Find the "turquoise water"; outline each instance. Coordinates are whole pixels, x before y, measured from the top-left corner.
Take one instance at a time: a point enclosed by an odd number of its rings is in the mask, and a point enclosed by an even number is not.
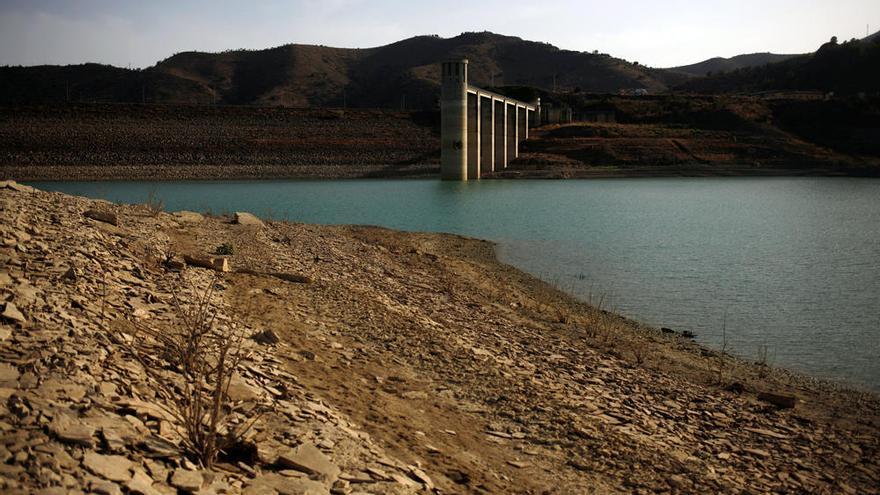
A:
[[[604,296],[616,311],[651,324],[696,332],[699,342],[719,348],[724,324],[728,350],[754,360],[765,345],[771,363],[826,378],[845,381],[880,391],[880,180],[835,178],[673,178],[576,181],[489,181],[462,183],[388,180],[335,181],[38,183],[40,188],[123,202],[143,202],[151,192],[164,200],[167,210],[185,209],[218,213],[243,210],[275,218],[311,223],[380,225],[403,230],[451,232],[498,241],[500,258],[584,298]]]

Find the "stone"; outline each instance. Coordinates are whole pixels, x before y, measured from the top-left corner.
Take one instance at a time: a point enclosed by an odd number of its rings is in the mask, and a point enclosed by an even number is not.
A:
[[[795,407],[797,400],[793,395],[781,394],[766,392],[758,393],[758,399],[776,406],[781,409],[790,409]]]
[[[326,482],[331,483],[337,479],[341,471],[339,467],[332,463],[330,459],[311,443],[304,443],[293,449],[279,453],[277,463],[283,467],[287,467],[320,477]]]
[[[33,187],[20,184],[13,180],[5,180],[0,182],[0,188],[4,188],[20,192],[32,193],[36,190]]]
[[[260,219],[254,215],[250,213],[244,212],[234,212],[234,223],[242,225],[258,227],[263,227],[264,225]]]
[[[743,451],[757,457],[764,458],[768,458],[772,455],[768,451],[760,449],[750,448],[743,448]]]
[[[3,325],[0,325],[0,342],[4,341],[6,340],[12,336],[12,329],[7,326]]]
[[[62,280],[70,281],[72,282],[76,282],[78,275],[76,270],[74,267],[70,267],[61,277]]]
[[[83,216],[95,220],[113,225],[118,227],[118,219],[117,215],[111,212],[102,211],[96,210],[88,210],[83,212]]]
[[[180,450],[178,446],[171,442],[158,436],[150,435],[143,439],[139,444],[139,446],[146,450],[150,457],[169,458],[175,458],[180,454]]]
[[[434,486],[431,479],[424,471],[419,468],[414,466],[410,466],[409,473],[410,477],[424,484],[428,491],[433,490]]]
[[[90,448],[94,446],[94,438],[95,430],[94,428],[67,414],[57,414],[49,425],[49,431],[55,435],[60,440],[64,442],[79,445]]]
[[[327,495],[329,489],[323,484],[313,480],[286,477],[277,473],[266,473],[258,476],[249,481],[242,491],[242,495],[258,495],[276,493],[283,495]]]
[[[249,401],[254,400],[260,397],[259,392],[249,384],[236,372],[231,377],[227,391],[228,398],[232,401]]]
[[[180,271],[186,269],[186,262],[182,259],[175,257],[173,257],[168,259],[164,262],[164,266],[168,269],[174,271]]]
[[[131,411],[138,415],[160,420],[165,420],[174,422],[176,419],[173,414],[172,414],[162,406],[136,399],[127,399],[117,403],[120,408],[120,412],[127,412]]]
[[[18,385],[18,381],[20,374],[17,368],[7,363],[0,363],[0,387],[9,388],[16,388]]]
[[[101,495],[122,495],[122,492],[118,484],[110,481],[104,480],[100,480],[96,479],[91,481],[90,486],[91,492]]]
[[[12,302],[7,302],[2,313],[0,316],[9,321],[16,323],[23,324],[27,322],[24,316]]]
[[[198,471],[189,470],[181,468],[177,468],[173,473],[170,481],[171,485],[186,492],[193,493],[199,491],[204,483],[204,479],[202,473]]]
[[[141,469],[135,469],[134,473],[131,479],[126,483],[126,487],[129,493],[135,495],[157,495],[160,493],[152,487],[153,479]]]
[[[413,400],[424,400],[428,399],[428,394],[423,391],[408,391],[401,394],[402,398]]]
[[[128,482],[131,478],[131,470],[133,463],[126,457],[118,455],[104,455],[93,452],[88,452],[83,457],[83,465],[91,472],[108,480],[118,482]]]
[[[280,339],[278,335],[271,329],[268,329],[254,334],[250,337],[258,343],[265,345],[273,345],[279,343]]]
[[[184,210],[177,212],[173,213],[174,218],[178,221],[184,223],[200,223],[204,221],[204,216],[200,213],[189,211]]]
[[[220,272],[228,272],[230,271],[228,259],[223,257],[200,257],[184,255],[184,260],[186,264],[190,265],[214,270]]]

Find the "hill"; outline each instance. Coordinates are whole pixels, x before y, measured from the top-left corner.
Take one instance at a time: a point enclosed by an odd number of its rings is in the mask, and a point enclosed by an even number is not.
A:
[[[668,70],[673,72],[685,74],[689,76],[701,77],[721,72],[727,72],[743,68],[759,66],[787,60],[797,55],[793,55],[766,53],[767,52],[738,55],[730,58],[716,57],[697,63],[689,65],[670,68]]]
[[[761,66],[737,69],[731,72],[691,80],[679,85],[677,89],[691,92],[712,93],[726,93],[772,91],[810,91],[833,92],[840,94],[877,93],[880,88],[880,39],[875,35],[862,40],[852,40],[838,43],[836,37],[824,44],[814,53],[793,57],[780,62]]]
[[[419,36],[376,48],[355,49],[293,44],[262,50],[237,50],[220,53],[188,52],[178,53],[145,70],[130,70],[94,64],[72,66],[0,67],[0,103],[41,103],[71,101],[278,105],[299,107],[338,106],[424,109],[434,107],[439,93],[438,63],[450,57],[468,58],[471,63],[471,83],[483,86],[521,85],[563,91],[614,93],[621,89],[644,88],[654,93],[684,81],[685,75],[646,67],[596,52],[591,53],[563,50],[549,44],[486,32],[470,32],[451,38]]]

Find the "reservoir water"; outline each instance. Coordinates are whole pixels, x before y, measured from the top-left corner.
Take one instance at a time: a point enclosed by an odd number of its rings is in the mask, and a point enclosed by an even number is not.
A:
[[[457,233],[497,241],[501,259],[584,298],[604,296],[613,310],[650,324],[695,332],[699,342],[719,349],[724,325],[728,351],[751,360],[765,347],[771,364],[880,391],[880,180],[837,178],[654,178],[580,181],[489,181],[453,183],[428,180],[285,181],[34,183],[39,188],[127,203],[144,202],[151,193],[163,200],[168,211],[183,209],[214,212],[248,211],[273,218],[307,223],[380,225],[403,230]]]

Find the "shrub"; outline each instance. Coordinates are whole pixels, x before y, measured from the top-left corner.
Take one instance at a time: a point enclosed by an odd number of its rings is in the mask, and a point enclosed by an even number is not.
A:
[[[177,420],[184,447],[207,468],[211,468],[220,452],[240,442],[260,416],[256,414],[248,421],[234,427],[227,420],[229,386],[242,358],[243,328],[234,323],[218,324],[212,299],[219,275],[215,274],[207,288],[200,292],[194,290],[194,301],[187,304],[182,302],[178,294],[174,294],[175,321],[173,327],[159,329],[136,324],[128,344],[129,351],[158,386],[157,393],[172,404],[165,409]]]
[[[220,255],[234,255],[234,246],[230,243],[224,243],[216,247],[215,254]]]

